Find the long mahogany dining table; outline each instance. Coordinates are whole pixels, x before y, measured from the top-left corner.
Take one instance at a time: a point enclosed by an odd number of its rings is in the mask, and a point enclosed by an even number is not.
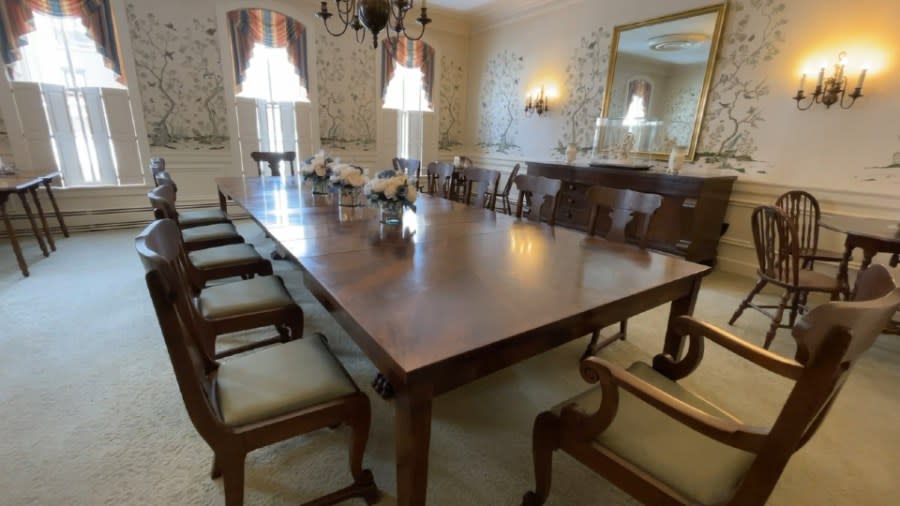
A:
[[[295,177],[217,178],[221,206],[232,199],[275,239],[302,268],[307,286],[394,387],[398,505],[405,506],[426,504],[432,401],[437,396],[607,326],[671,301],[670,320],[692,312],[701,283],[710,268],[675,257],[586,236],[578,232],[531,222],[423,194],[417,203],[417,213],[406,212],[402,226],[380,225],[376,208],[339,209],[332,196],[315,196]],[[664,352],[677,357],[681,352],[683,338],[670,330],[665,337]],[[573,368],[580,357],[573,356]]]

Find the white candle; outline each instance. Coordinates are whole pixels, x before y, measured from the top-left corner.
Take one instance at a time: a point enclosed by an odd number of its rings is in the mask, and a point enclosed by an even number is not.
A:
[[[824,81],[825,66],[821,67],[818,77],[817,88],[817,89],[821,89]]]
[[[803,73],[801,77],[800,83],[799,86],[799,90],[802,91],[804,90],[807,77],[807,73]]]
[[[861,89],[863,87],[864,83],[867,73],[867,67],[863,67],[856,87],[857,89]]]

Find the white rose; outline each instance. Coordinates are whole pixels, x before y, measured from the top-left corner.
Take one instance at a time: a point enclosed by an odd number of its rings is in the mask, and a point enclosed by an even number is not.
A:
[[[315,172],[317,176],[322,177],[326,176],[326,167],[323,165],[319,165],[315,167]]]
[[[417,199],[417,191],[414,185],[409,185],[408,187],[406,200],[410,203],[414,203]]]

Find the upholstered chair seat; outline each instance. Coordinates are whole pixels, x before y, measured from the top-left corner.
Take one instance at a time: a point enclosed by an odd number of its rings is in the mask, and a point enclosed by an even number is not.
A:
[[[284,286],[282,280],[276,276],[264,276],[251,279],[213,286],[204,289],[197,298],[198,308],[205,319],[212,320],[296,306],[295,302]]]
[[[321,335],[312,336],[237,356],[222,362],[219,367],[216,380],[217,397],[222,418],[227,425],[239,426],[273,418],[357,393],[357,388],[325,344]]]
[[[621,388],[617,414],[611,425],[594,439],[593,446],[599,451],[608,451],[625,460],[697,504],[717,504],[728,500],[755,459],[755,455],[724,444],[695,431]],[[628,372],[677,399],[715,418],[732,421],[738,421],[732,415],[659,373],[645,363],[636,362],[628,368]],[[575,403],[577,411],[587,416],[596,412],[602,403],[601,388],[597,387],[587,391],[554,407],[551,411],[559,417],[563,407]]]
[[[228,244],[234,244],[243,243],[244,239],[239,234],[234,226],[229,223],[218,224],[195,227],[182,230],[182,235],[185,247],[188,251],[194,251],[203,248]]]
[[[252,264],[265,261],[255,248],[251,245],[247,244],[233,244],[190,252],[188,257],[192,265],[199,269],[207,269]]]
[[[207,210],[181,211],[178,214],[178,221],[182,228],[186,228],[223,223],[230,223],[228,216],[220,209],[205,209]]]

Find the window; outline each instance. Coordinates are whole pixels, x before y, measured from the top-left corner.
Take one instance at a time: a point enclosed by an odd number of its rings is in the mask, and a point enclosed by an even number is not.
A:
[[[388,84],[384,102],[384,109],[398,109],[398,140],[397,151],[399,157],[404,158],[421,159],[423,147],[423,128],[424,112],[431,112],[424,87],[424,79],[423,72],[418,68],[409,68],[395,63],[394,76]]]
[[[293,105],[297,102],[309,102],[307,91],[296,77],[294,65],[289,61],[286,48],[274,48],[257,43],[254,47],[252,56],[248,63],[245,79],[242,84],[242,90],[237,96],[257,100],[257,124],[261,150],[274,152],[297,151],[296,122]]]
[[[628,93],[627,110],[624,119],[624,125],[633,125],[646,118],[648,114],[652,89],[652,84],[646,80],[640,79],[636,79],[628,82]]]
[[[114,145],[110,133],[102,92],[103,88],[123,89],[114,72],[106,67],[103,58],[79,17],[62,17],[33,12],[34,29],[24,36],[25,44],[21,46],[21,59],[13,64],[13,80],[39,82],[49,126],[55,159],[67,185],[82,185],[117,184],[117,171]]]

